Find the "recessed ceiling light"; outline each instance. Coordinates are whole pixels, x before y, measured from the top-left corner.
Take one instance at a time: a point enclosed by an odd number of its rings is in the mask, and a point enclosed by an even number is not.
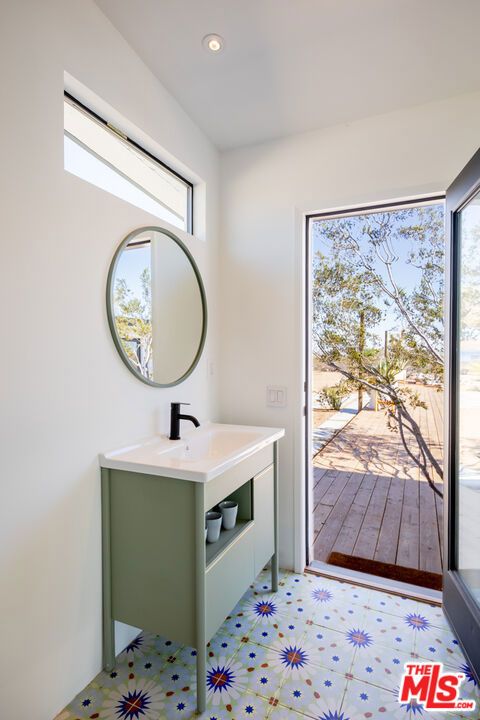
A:
[[[203,39],[202,43],[205,49],[213,53],[218,53],[222,50],[224,45],[224,41],[222,37],[217,34],[207,34]]]

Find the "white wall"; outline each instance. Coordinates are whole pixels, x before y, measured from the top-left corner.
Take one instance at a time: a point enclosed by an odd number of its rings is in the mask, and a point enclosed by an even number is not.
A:
[[[155,79],[90,0],[0,2],[1,144],[0,185],[1,220],[0,295],[2,318],[0,365],[0,460],[1,466],[0,537],[1,579],[0,602],[1,634],[4,649],[0,663],[0,717],[10,720],[50,720],[101,668],[101,580],[100,489],[97,453],[150,433],[167,430],[170,400],[191,400],[193,413],[201,418],[215,418],[217,411],[215,378],[207,378],[207,358],[216,358],[218,157],[215,149]],[[105,309],[105,286],[110,260],[119,241],[136,226],[157,223],[153,217],[63,171],[63,104],[64,70],[71,74],[164,148],[201,183],[197,195],[197,228],[206,241],[192,239],[188,245],[199,263],[207,288],[210,324],[207,346],[199,367],[181,387],[168,390],[149,388],[131,375],[120,360],[110,336]]]
[[[302,255],[304,246],[303,213],[441,191],[445,189],[480,144],[480,97],[478,93],[364,120],[354,123],[225,153],[221,164],[222,254],[221,292],[222,304],[221,337],[221,411],[223,420],[285,427],[288,435],[281,441],[280,506],[281,565],[301,569],[305,501],[302,476],[304,460],[301,409],[303,404]],[[266,408],[266,384],[286,385],[288,389],[287,409]]]

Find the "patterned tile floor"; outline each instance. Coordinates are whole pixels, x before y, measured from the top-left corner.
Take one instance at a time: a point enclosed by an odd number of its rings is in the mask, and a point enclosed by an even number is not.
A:
[[[271,595],[268,571],[263,571],[209,644],[208,707],[201,720],[271,719],[276,720],[359,720],[363,719],[436,720],[468,717],[472,720],[479,720],[480,692],[440,608],[326,578],[282,572],[278,594]],[[195,716],[195,651],[158,636],[142,633],[117,658],[118,663],[114,672],[99,674],[59,716],[57,720],[149,720],[191,719]],[[472,713],[431,713],[416,705],[401,706],[397,700],[397,691],[404,663],[413,658],[433,659],[458,672],[465,672],[467,678],[462,687],[462,697],[477,699],[477,709]]]

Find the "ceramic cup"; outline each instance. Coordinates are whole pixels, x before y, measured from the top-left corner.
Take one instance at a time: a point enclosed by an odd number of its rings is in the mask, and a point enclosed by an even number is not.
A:
[[[223,525],[224,529],[229,530],[233,529],[235,527],[238,509],[238,503],[230,500],[226,500],[219,503],[219,506],[222,516]]]
[[[218,541],[220,534],[222,523],[222,515],[220,512],[210,511],[206,513],[207,535],[207,542],[212,543]]]

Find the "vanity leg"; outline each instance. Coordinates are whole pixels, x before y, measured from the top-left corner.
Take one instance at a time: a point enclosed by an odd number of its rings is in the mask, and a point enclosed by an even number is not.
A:
[[[106,671],[109,672],[113,670],[116,664],[115,651],[114,621],[110,620],[106,624],[104,615],[103,647],[103,666]]]
[[[102,536],[102,591],[103,613],[103,665],[105,670],[110,671],[115,667],[115,647],[114,622],[112,618],[111,605],[111,557],[110,534],[110,474],[108,469],[102,468],[101,473]]]
[[[199,715],[206,710],[206,691],[207,672],[206,667],[207,663],[206,656],[206,581],[205,577],[206,565],[205,536],[205,508],[204,487],[203,483],[195,483],[195,530],[196,552],[196,640],[197,660],[196,664],[197,674],[197,711]]]
[[[206,673],[206,647],[203,650],[197,651],[197,713],[200,714],[204,712],[206,708],[206,680],[207,682]]]
[[[276,441],[273,448],[274,458],[274,547],[275,551],[271,561],[271,586],[272,592],[278,592],[279,558],[279,524],[278,501],[278,441]]]

